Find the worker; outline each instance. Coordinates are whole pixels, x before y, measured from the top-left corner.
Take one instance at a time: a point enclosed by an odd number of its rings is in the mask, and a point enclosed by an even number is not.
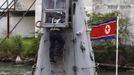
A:
[[[62,55],[63,50],[65,42],[62,36],[61,35],[61,30],[58,28],[52,28],[51,27],[49,36],[50,40],[50,49],[49,47],[50,51],[49,53],[50,57],[50,61],[56,63],[55,58],[55,56],[59,55],[57,54]]]
[[[62,55],[63,50],[65,42],[61,34],[62,30],[60,28],[52,27],[51,29],[50,27],[50,32],[49,36],[50,40],[50,54],[49,52],[50,57],[50,61],[56,63],[55,58],[55,56],[59,55],[58,54]],[[61,19],[60,15],[55,15],[55,18],[53,18],[52,23],[58,24],[61,23]]]

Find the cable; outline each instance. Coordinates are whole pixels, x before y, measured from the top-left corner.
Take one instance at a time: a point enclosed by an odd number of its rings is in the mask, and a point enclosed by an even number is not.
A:
[[[9,7],[13,2],[15,0],[12,0],[12,2],[10,2],[8,6],[4,9],[0,15],[1,16],[5,11],[5,10],[9,8]]]
[[[4,15],[6,14],[5,10],[9,11],[14,4],[12,4],[13,0],[12,0],[12,2],[10,2],[10,4],[3,10],[0,15],[0,19],[3,18]],[[13,5],[10,7],[10,8],[9,7],[11,4]],[[9,9],[8,8],[9,8]]]
[[[13,7],[14,4],[16,3],[18,0],[17,0],[12,4],[12,3],[14,0],[12,0],[12,2],[1,12],[1,14],[0,14],[0,19],[3,18],[3,16],[7,13],[5,11],[7,9],[8,12],[11,9],[11,7]],[[11,7],[9,7],[11,5]],[[11,5],[12,4],[12,5]]]
[[[28,12],[34,4],[36,1],[36,0],[30,5],[30,6],[26,12],[25,12],[21,18],[15,25],[9,33],[10,35],[13,31],[19,24]],[[1,45],[8,37],[8,35],[6,35],[6,36],[0,43],[0,47]]]
[[[0,6],[0,9],[4,6],[2,5],[6,5],[4,4],[8,1],[7,0]]]

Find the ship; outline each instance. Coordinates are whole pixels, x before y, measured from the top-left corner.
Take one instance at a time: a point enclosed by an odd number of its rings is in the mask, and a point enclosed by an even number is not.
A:
[[[37,62],[36,60],[35,70],[33,74],[34,75],[97,75],[95,67],[94,51],[93,51],[91,42],[90,37],[90,29],[89,29],[87,24],[86,15],[83,5],[83,1],[81,0],[38,0],[35,8],[39,10],[40,8],[40,11],[36,11],[36,17],[38,17],[38,19],[36,19],[36,28],[37,26],[40,30],[41,28],[41,36],[39,48],[37,56]]]

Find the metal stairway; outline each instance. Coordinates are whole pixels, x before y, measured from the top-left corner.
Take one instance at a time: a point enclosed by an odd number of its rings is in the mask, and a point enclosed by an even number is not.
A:
[[[55,63],[51,63],[51,75],[65,75],[64,64],[64,62],[60,61],[59,61]]]
[[[64,63],[64,48],[61,55],[60,53],[60,57],[59,55],[58,57],[59,53],[56,57],[55,55],[56,61],[56,63],[51,63],[53,62],[50,63],[51,69],[50,67],[51,71],[51,75],[65,75],[65,70],[64,66],[65,68]]]

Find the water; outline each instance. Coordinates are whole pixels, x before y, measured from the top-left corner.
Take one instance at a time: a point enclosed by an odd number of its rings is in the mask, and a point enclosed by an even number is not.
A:
[[[14,65],[10,63],[0,63],[0,75],[31,75],[31,73],[32,69],[30,65]]]
[[[115,72],[98,72],[98,75],[115,75]],[[134,75],[134,72],[119,72],[118,75]]]
[[[10,63],[0,63],[0,75],[31,75],[31,71],[32,71],[31,65],[14,65]],[[98,72],[98,75],[115,75],[115,73],[113,72]],[[119,75],[134,75],[134,72],[120,72]]]

